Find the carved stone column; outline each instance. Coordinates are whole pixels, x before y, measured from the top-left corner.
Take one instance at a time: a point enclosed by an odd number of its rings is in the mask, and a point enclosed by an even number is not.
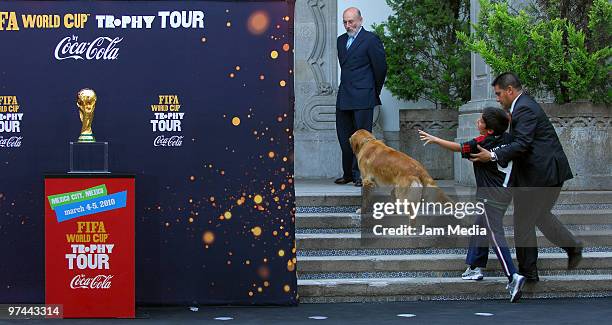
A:
[[[295,173],[297,178],[329,178],[341,175],[341,156],[335,128],[335,110],[336,94],[338,86],[337,78],[337,52],[336,48],[337,18],[337,0],[297,0],[295,10],[295,96],[296,100],[294,133],[295,137]]]
[[[471,53],[471,100],[459,109],[458,125],[456,142],[465,142],[479,135],[476,127],[475,122],[482,112],[483,108],[490,106],[499,107],[499,104],[496,102],[493,90],[490,85],[494,77],[490,68],[478,54]],[[454,153],[454,170],[455,180],[458,184],[475,186],[475,181],[473,171],[472,163],[466,159],[462,159],[459,153]],[[479,0],[470,0],[470,21],[477,22],[478,14],[480,9]]]

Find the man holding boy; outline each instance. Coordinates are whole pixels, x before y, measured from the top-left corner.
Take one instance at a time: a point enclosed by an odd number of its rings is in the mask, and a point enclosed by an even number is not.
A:
[[[510,291],[510,302],[516,302],[520,297],[526,279],[517,273],[505,237],[503,226],[503,217],[512,197],[508,184],[513,162],[501,165],[494,162],[474,162],[473,164],[477,187],[476,197],[485,204],[485,213],[477,217],[475,224],[487,229],[487,236],[471,236],[466,263],[468,267],[461,277],[465,280],[481,280],[485,277],[480,269],[486,267],[489,250],[488,237],[509,282],[506,288]],[[491,150],[497,150],[511,143],[511,136],[505,132],[509,123],[508,114],[499,108],[488,107],[484,109],[480,118],[476,121],[480,136],[470,141],[460,144],[438,138],[423,131],[419,131],[422,141],[434,143],[452,151],[461,152],[463,158],[469,159],[472,153],[477,153],[481,147]]]
[[[497,100],[505,110],[511,114],[510,132],[513,141],[507,146],[494,150],[479,146],[479,152],[472,155],[472,161],[484,163],[494,161],[504,164],[514,160],[514,167],[511,177],[514,201],[514,233],[519,272],[530,281],[539,281],[537,267],[538,248],[535,229],[536,225],[550,241],[565,250],[568,255],[568,269],[575,269],[582,258],[582,243],[550,212],[560,193],[563,183],[573,177],[568,161],[554,128],[546,114],[534,100],[522,91],[522,86],[517,76],[509,72],[500,75],[492,82]]]

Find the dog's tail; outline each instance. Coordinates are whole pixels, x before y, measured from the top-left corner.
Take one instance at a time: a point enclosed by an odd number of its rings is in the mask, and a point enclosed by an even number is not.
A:
[[[443,189],[441,189],[431,177],[426,177],[423,181],[424,187],[422,197],[424,201],[441,207],[446,205],[446,203],[450,203],[454,205],[455,201],[450,198]],[[443,215],[432,215],[425,219],[421,218],[420,223],[422,225],[427,225],[431,227],[446,227],[450,225],[464,224],[463,218],[460,220],[453,216],[440,212]],[[449,245],[447,243],[443,245]]]
[[[448,197],[448,195],[440,188],[439,188],[437,184],[431,177],[428,176],[421,180],[424,187],[423,199],[427,202],[431,202],[448,203],[446,202],[454,203],[454,201]]]

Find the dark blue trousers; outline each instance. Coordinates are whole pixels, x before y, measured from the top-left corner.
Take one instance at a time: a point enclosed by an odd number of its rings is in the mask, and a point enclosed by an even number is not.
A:
[[[352,151],[349,140],[350,136],[356,131],[360,129],[365,129],[372,133],[373,121],[373,109],[345,110],[340,110],[336,109],[336,130],[342,153],[342,158],[343,178],[357,180],[361,178],[356,157]]]
[[[512,276],[516,271],[505,236],[503,226],[503,218],[507,207],[501,208],[485,203],[485,213],[477,217],[475,224],[487,229],[487,236],[470,236],[468,252],[466,259],[466,263],[472,267],[486,267],[489,251],[489,243],[495,252],[505,274],[511,282]]]

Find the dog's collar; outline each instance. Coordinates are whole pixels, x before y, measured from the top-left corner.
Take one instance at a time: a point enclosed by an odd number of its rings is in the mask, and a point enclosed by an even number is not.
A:
[[[375,138],[369,138],[365,139],[363,142],[362,140],[361,147],[362,147],[367,143],[370,141],[375,140],[377,139]]]

